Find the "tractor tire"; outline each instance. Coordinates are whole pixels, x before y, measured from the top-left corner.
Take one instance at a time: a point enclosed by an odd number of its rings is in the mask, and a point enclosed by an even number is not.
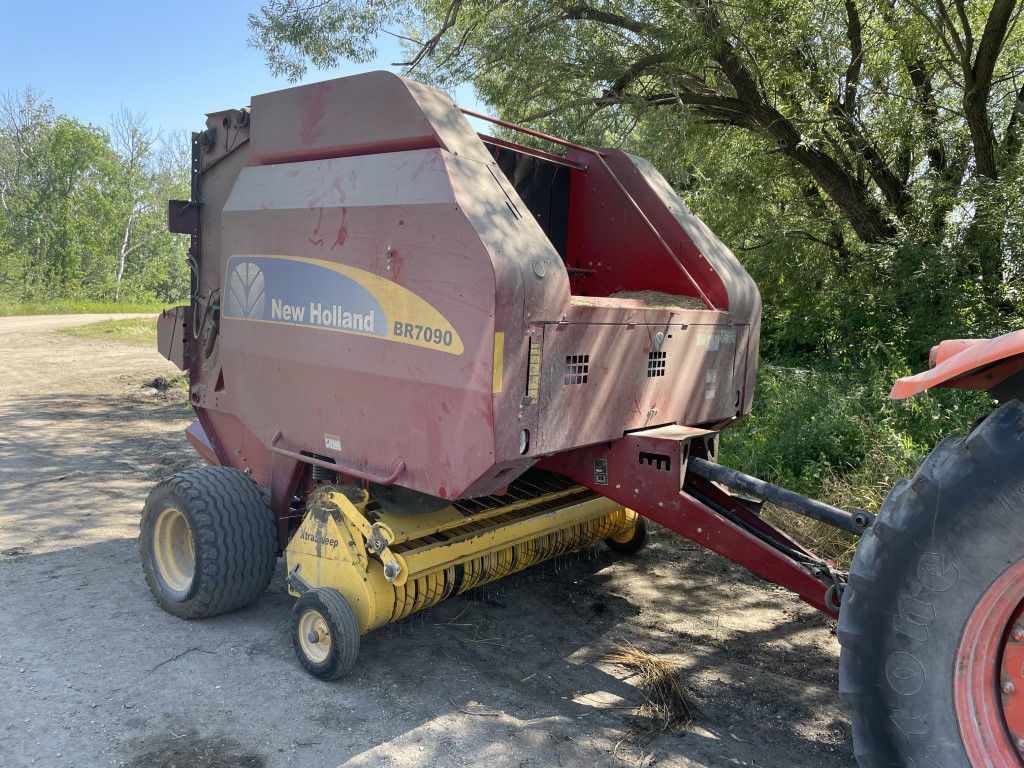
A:
[[[293,609],[291,622],[293,646],[300,663],[314,676],[323,680],[334,680],[348,673],[355,666],[360,646],[360,634],[357,620],[349,603],[336,589],[318,588],[306,592],[299,597]]]
[[[608,538],[604,540],[609,549],[619,555],[630,556],[637,555],[647,544],[647,525],[644,517],[637,515],[636,523],[632,529],[621,536]]]
[[[168,613],[184,619],[206,618],[243,608],[256,600],[266,589],[275,570],[278,550],[275,522],[262,487],[238,470],[222,467],[204,467],[182,471],[160,482],[150,493],[143,510],[140,526],[140,551],[146,580],[157,602]]]
[[[838,622],[841,698],[851,713],[855,756],[862,768],[1024,766],[1017,744],[1024,735],[1024,626],[1018,623],[1024,610],[1024,404],[1014,400],[1000,407],[966,438],[947,438],[927,457],[911,481],[901,481],[891,492],[872,527],[863,535],[852,564]]]

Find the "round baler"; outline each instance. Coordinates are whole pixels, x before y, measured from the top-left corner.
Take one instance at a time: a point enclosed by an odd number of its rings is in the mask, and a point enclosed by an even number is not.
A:
[[[1001,524],[1000,499],[1018,512],[1020,405],[1007,405],[966,441],[942,445],[909,486],[897,486],[878,523],[865,511],[846,512],[717,465],[718,434],[751,410],[761,311],[758,289],[730,251],[689,211],[649,162],[614,149],[591,150],[498,121],[500,137],[478,133],[448,95],[389,73],[377,72],[255,96],[250,108],[209,114],[205,131],[193,135],[192,199],[170,204],[170,229],[191,237],[192,303],[164,312],[158,322],[159,349],[188,374],[190,400],[198,420],[185,433],[210,466],[178,473],[155,487],[143,510],[141,544],[145,575],[161,607],[183,618],[200,618],[241,608],[259,597],[285,553],[295,652],[311,674],[330,680],[352,669],[363,633],[552,557],[601,541],[623,555],[640,551],[650,519],[787,588],[840,623],[844,696],[853,711],[858,754],[863,765],[1011,765],[1019,710],[1012,702],[1021,608],[1016,535],[998,551],[987,549],[978,527]],[[867,537],[848,577],[759,516],[764,500]],[[1019,371],[1008,352],[944,376],[941,362],[925,386],[1009,386],[1009,398],[1020,397]],[[958,546],[966,540],[972,562],[992,555],[978,578],[953,580]],[[939,506],[944,527],[925,545],[929,516]],[[956,473],[974,465],[990,478],[965,483]],[[965,726],[974,705],[986,712],[979,727]],[[978,762],[994,738],[1000,760]],[[911,642],[941,636],[923,656]],[[529,135],[530,145],[510,141],[513,131]]]
[[[758,290],[728,249],[689,211],[649,162],[624,153],[556,143],[560,154],[478,134],[448,95],[389,73],[377,72],[253,97],[251,108],[210,114],[206,130],[194,136],[193,199],[170,204],[171,229],[191,235],[192,304],[165,312],[158,323],[160,350],[189,374],[189,396],[198,419],[186,435],[213,467],[168,479],[154,490],[142,521],[146,573],[161,605],[187,618],[214,614],[253,600],[269,578],[263,550],[273,546],[287,554],[289,587],[297,595],[333,590],[298,603],[295,646],[307,668],[331,678],[351,665],[359,634],[488,581],[599,540],[627,553],[643,546],[645,503],[677,516],[688,454],[713,458],[718,430],[750,411],[760,315]],[[624,466],[675,480],[675,499],[656,499],[622,474]],[[629,462],[602,453],[628,436],[640,448]],[[344,627],[348,638],[324,651]],[[213,578],[214,560],[231,560]]]

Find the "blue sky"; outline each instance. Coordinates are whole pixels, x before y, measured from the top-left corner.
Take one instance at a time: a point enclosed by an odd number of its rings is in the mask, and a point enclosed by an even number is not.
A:
[[[29,86],[53,101],[56,111],[104,128],[122,107],[145,114],[149,127],[167,130],[201,130],[206,112],[245,106],[253,95],[288,87],[288,81],[270,75],[261,52],[248,47],[247,13],[259,11],[258,1],[188,3],[95,1],[91,3],[38,0],[30,3],[7,0],[0,4],[0,14],[7,32],[0,53],[0,92],[21,91]],[[303,83],[388,67],[389,62],[401,60],[395,39],[385,36],[381,41],[381,54],[373,65],[348,64],[332,72],[309,71]],[[475,108],[469,90],[456,96],[464,106]]]

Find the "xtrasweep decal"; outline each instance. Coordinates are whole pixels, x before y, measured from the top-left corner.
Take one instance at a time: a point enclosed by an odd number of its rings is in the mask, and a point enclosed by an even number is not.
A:
[[[407,289],[370,272],[330,262],[294,257],[252,256],[235,256],[228,260],[224,294],[223,312],[226,318],[293,325],[372,336],[456,354],[463,353],[463,343],[452,325],[434,307]]]

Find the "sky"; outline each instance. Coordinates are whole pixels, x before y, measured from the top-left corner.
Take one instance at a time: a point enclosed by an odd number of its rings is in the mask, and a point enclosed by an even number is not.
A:
[[[111,117],[123,108],[146,115],[148,127],[172,132],[203,129],[206,113],[247,106],[253,95],[289,87],[288,81],[270,74],[261,51],[248,47],[247,13],[259,11],[259,0],[170,3],[165,2],[96,0],[90,3],[43,0],[28,2],[0,0],[0,14],[7,32],[0,50],[0,93],[22,92],[27,86],[54,102],[55,110],[85,123],[109,128]],[[311,70],[301,82],[314,82],[375,69],[393,69],[389,64],[402,58],[394,38],[383,36],[377,61],[371,64],[348,64],[331,71]],[[455,96],[467,108],[479,108],[468,88]]]

